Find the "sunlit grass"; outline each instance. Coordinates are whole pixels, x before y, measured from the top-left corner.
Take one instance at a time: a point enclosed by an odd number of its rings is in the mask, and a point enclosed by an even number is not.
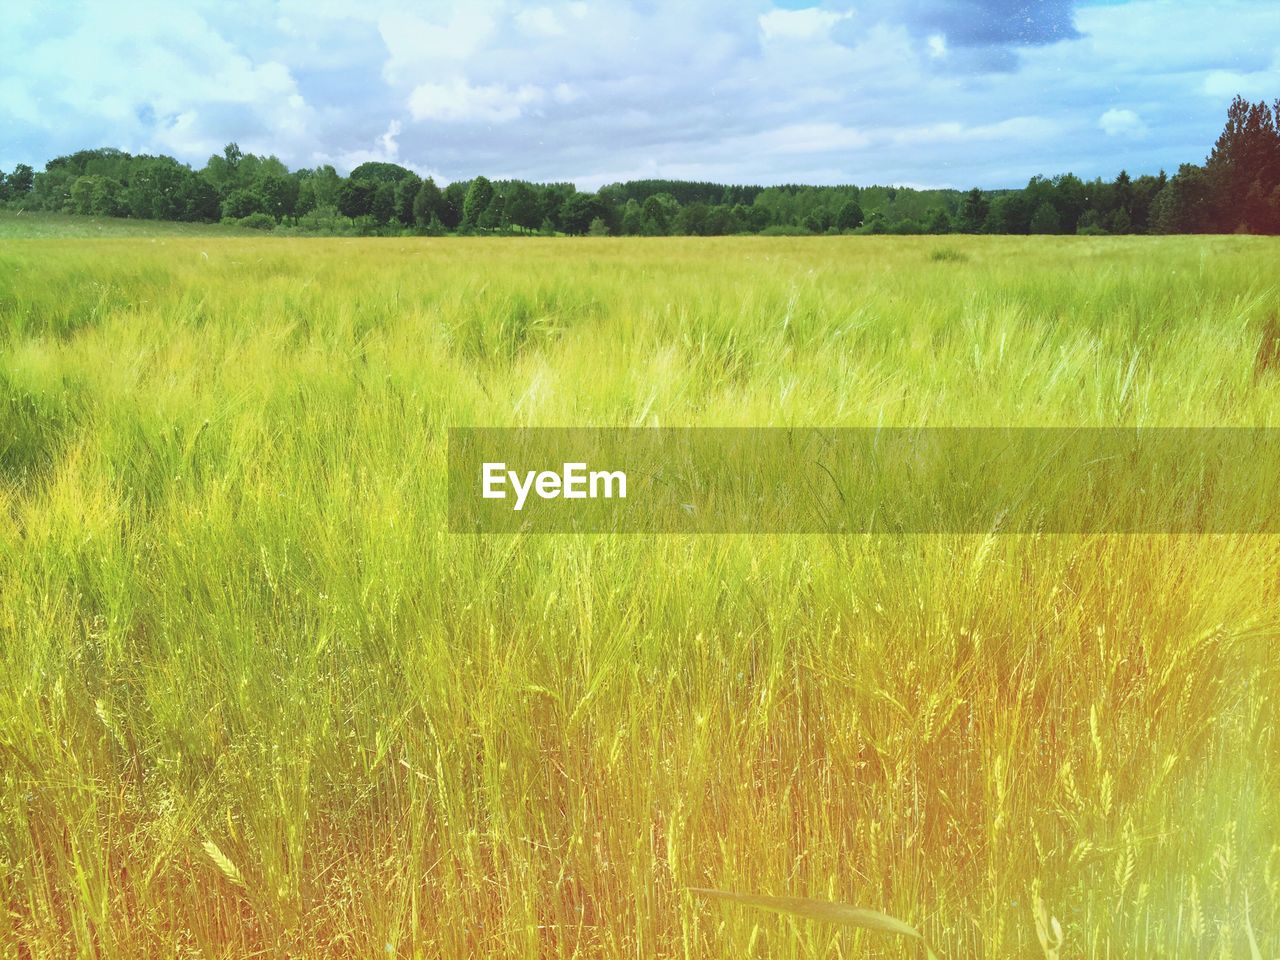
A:
[[[468,537],[445,533],[444,436],[449,425],[1280,425],[1280,370],[1265,361],[1279,303],[1276,242],[1249,238],[948,238],[942,259],[936,238],[653,240],[311,240],[160,237],[107,243],[29,240],[0,246],[0,956],[842,957],[919,955],[909,940],[705,902],[689,888],[845,902],[901,918],[945,958],[1049,954],[1059,921],[1062,958],[1240,956],[1280,952],[1280,793],[1275,732],[1280,542],[1264,536]]]

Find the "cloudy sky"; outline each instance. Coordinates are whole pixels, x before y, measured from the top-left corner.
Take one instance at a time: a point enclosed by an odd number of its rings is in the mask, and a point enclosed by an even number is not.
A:
[[[292,167],[331,163],[344,172],[364,160],[391,160],[448,181],[476,175],[574,181],[587,188],[627,178],[664,177],[747,183],[799,182],[1001,187],[1023,184],[1031,174],[1149,172],[1204,158],[1222,124],[1228,102],[1237,91],[1255,99],[1280,97],[1280,15],[1275,0],[924,0],[803,3],[794,0],[580,0],[516,3],[502,0],[199,2],[128,2],[11,4],[0,18],[0,170],[93,145],[171,154],[198,166],[231,139],[252,152],[275,153]]]

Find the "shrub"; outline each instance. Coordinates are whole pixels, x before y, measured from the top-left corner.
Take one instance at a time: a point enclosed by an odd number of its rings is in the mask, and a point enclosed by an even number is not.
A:
[[[261,212],[256,212],[234,220],[240,226],[258,230],[273,230],[276,225],[276,221],[268,214]]]

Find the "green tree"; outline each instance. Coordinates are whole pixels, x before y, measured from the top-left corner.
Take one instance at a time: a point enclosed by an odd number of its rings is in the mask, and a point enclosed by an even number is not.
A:
[[[1026,191],[1016,191],[997,196],[990,204],[988,213],[983,226],[983,232],[994,234],[1025,234],[1029,232],[1029,224],[1033,211]]]
[[[183,176],[179,190],[183,209],[182,219],[189,221],[214,222],[220,217],[220,205],[217,191],[202,177],[189,171]]]
[[[1193,164],[1184,164],[1157,196],[1152,205],[1152,228],[1155,232],[1164,234],[1181,233],[1204,233],[1214,228],[1216,218],[1213,206],[1213,185],[1206,169]]]
[[[863,221],[864,217],[862,209],[856,200],[851,199],[841,206],[835,218],[835,226],[842,231],[856,229]]]
[[[71,185],[70,195],[71,212],[82,215],[89,215],[91,211],[91,203],[94,186],[98,178],[90,175],[77,178]]]
[[[1280,100],[1276,101],[1274,109],[1264,102],[1251,103],[1237,96],[1229,107],[1227,121],[1207,161],[1206,170],[1212,190],[1213,222],[1220,232],[1231,232],[1241,229],[1256,233],[1280,233],[1280,119]]]
[[[952,219],[945,209],[934,207],[927,211],[923,226],[924,232],[937,235],[947,234],[952,231]]]
[[[669,233],[672,216],[677,208],[674,198],[670,198],[670,204],[664,201],[670,195],[657,194],[647,197],[642,206],[643,226],[643,231],[646,235],[655,236],[663,236]]]
[[[633,197],[624,205],[622,216],[622,234],[629,236],[641,235],[644,231],[644,218],[641,206]]]
[[[316,201],[314,177],[310,175],[308,171],[301,171],[298,180],[298,193],[294,213],[295,217],[302,217],[316,209],[317,205]]]
[[[415,224],[414,204],[423,180],[411,171],[408,175],[394,184],[395,200],[395,217],[403,226],[411,226]]]
[[[122,183],[112,178],[103,176],[97,178],[93,188],[90,204],[90,213],[95,216],[115,217],[120,215],[120,198],[122,191]]]
[[[706,204],[699,202],[694,202],[681,207],[674,220],[672,227],[672,232],[678,235],[701,236],[708,234],[708,221],[709,209]]]
[[[370,215],[373,207],[376,186],[372,181],[346,179],[338,191],[337,206],[339,212],[353,220]]]
[[[254,190],[249,188],[239,188],[230,192],[221,204],[221,212],[223,217],[231,219],[240,219],[256,213],[266,213],[262,196]]]
[[[370,211],[374,221],[379,226],[385,226],[396,216],[396,184],[391,181],[383,181],[374,184],[374,193]]]
[[[427,228],[433,220],[439,220],[443,211],[443,194],[432,178],[428,177],[420,183],[413,202],[413,221],[419,228]]]
[[[19,198],[32,192],[34,184],[34,171],[30,165],[20,163],[16,165],[12,173],[4,178],[6,191],[11,198]]]
[[[603,219],[601,205],[594,195],[583,193],[574,193],[566,198],[561,208],[560,216],[561,226],[565,233],[572,235],[585,235],[590,228],[592,221],[598,218]]]
[[[262,211],[273,217],[277,222],[295,214],[299,197],[299,182],[294,176],[265,171],[259,173],[255,179],[253,189],[260,199]]]
[[[1061,230],[1061,220],[1057,209],[1048,201],[1042,201],[1034,211],[1029,224],[1029,233],[1034,234],[1058,234]]]
[[[418,179],[416,174],[412,171],[395,163],[372,161],[360,164],[350,172],[350,179],[366,180],[378,183],[397,183],[410,179]]]
[[[1102,226],[1102,219],[1097,210],[1088,208],[1082,215],[1077,224],[1077,234],[1091,236],[1106,235],[1108,231]]]
[[[344,181],[337,173],[334,167],[330,165],[323,165],[315,169],[310,179],[317,207],[337,207],[342,186]]]
[[[1087,207],[1086,189],[1083,182],[1073,174],[1068,173],[1054,179],[1052,203],[1060,217],[1060,228],[1058,232],[1072,234],[1076,232],[1079,219]]]
[[[542,218],[542,212],[536,195],[530,185],[517,181],[509,190],[504,207],[505,216],[511,224],[524,230],[533,230],[537,228]]]
[[[443,201],[442,208],[440,212],[440,220],[447,229],[454,230],[461,225],[466,192],[470,189],[468,183],[461,181],[456,181],[447,185],[442,191]]]
[[[488,204],[480,214],[476,225],[483,230],[495,230],[501,228],[505,221],[505,197],[503,193],[495,189]]]
[[[970,233],[977,233],[982,230],[989,214],[989,205],[982,191],[975,186],[965,196],[961,204],[955,226],[959,232]]]
[[[494,191],[491,182],[483,176],[478,176],[472,180],[467,188],[462,208],[461,226],[465,228],[476,228],[484,211],[488,208],[493,199]]]
[[[130,216],[145,219],[186,221],[217,218],[217,195],[211,185],[187,166],[168,156],[145,156],[133,158],[128,167],[128,179],[121,198],[122,204]]]

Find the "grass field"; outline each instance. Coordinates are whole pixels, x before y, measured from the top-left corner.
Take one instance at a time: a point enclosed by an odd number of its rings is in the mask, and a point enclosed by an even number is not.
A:
[[[188,223],[58,214],[42,211],[17,211],[0,209],[0,241],[16,239],[121,238],[148,239],[211,236],[217,237],[260,236],[260,232],[230,225],[202,223]]]
[[[1262,348],[1280,302],[1280,242],[1246,238],[889,238],[658,240],[304,240],[164,236],[110,241],[9,239],[0,253],[0,957],[917,957],[914,942],[692,897],[689,887],[838,900],[888,912],[920,928],[941,958],[1275,957],[1280,951],[1279,538],[1271,536],[461,536],[445,533],[444,432],[452,425],[1280,425],[1280,373]]]

